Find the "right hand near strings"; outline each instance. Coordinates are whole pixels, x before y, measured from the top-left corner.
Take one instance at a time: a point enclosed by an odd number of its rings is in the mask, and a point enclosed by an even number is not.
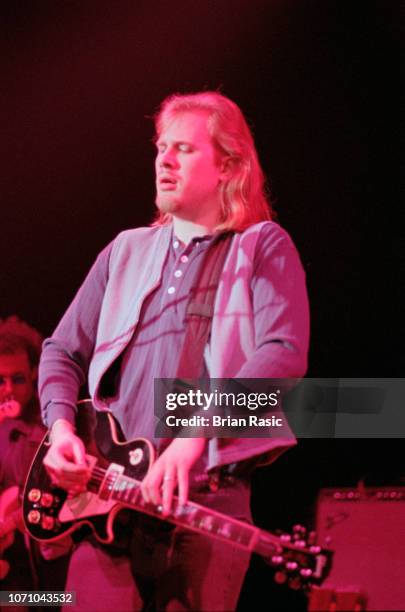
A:
[[[71,497],[86,491],[86,485],[90,475],[90,470],[86,461],[86,454],[84,445],[80,438],[76,435],[72,424],[63,419],[59,419],[53,424],[50,435],[50,447],[44,459],[44,465],[54,484],[68,491]]]

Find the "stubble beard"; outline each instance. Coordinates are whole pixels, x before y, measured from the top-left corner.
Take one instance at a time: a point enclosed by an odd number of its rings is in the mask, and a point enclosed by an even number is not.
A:
[[[158,194],[155,199],[155,203],[160,212],[164,214],[168,213],[172,214],[179,210],[179,203],[176,198],[172,195],[168,194]]]

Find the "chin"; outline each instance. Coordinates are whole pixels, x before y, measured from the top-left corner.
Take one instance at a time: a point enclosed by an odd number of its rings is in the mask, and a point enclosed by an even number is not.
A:
[[[174,198],[165,196],[158,196],[155,203],[158,209],[163,213],[172,213],[176,212],[179,208],[179,204]]]

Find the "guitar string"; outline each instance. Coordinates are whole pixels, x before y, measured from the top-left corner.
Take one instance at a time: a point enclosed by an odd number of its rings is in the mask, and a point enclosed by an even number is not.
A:
[[[105,469],[95,467],[92,474],[90,481],[93,484],[101,484],[105,477],[107,473]],[[132,479],[129,478],[124,475],[120,475],[123,479],[127,479],[127,482],[133,484],[132,492],[138,492],[139,484]],[[192,523],[196,517],[192,517],[188,515],[182,518],[187,522]],[[194,508],[197,510],[192,502],[188,502],[187,506],[190,510]],[[120,493],[120,489],[115,489],[115,493]],[[201,514],[201,510],[199,507],[198,509]],[[125,489],[121,492],[124,493]],[[130,501],[134,501],[132,498]],[[98,474],[95,473],[97,470]]]
[[[94,466],[89,482],[100,485],[108,474],[108,470]],[[187,523],[193,525],[205,518],[200,516],[197,517],[192,515],[187,514],[183,516],[181,521],[179,516],[176,521],[180,524],[185,524]],[[118,476],[124,479],[127,478],[127,482],[131,482],[135,485],[131,493],[135,492],[139,493],[138,487],[138,483],[131,478],[126,477],[123,473]],[[200,508],[196,508],[192,502],[188,502],[187,506],[191,509],[201,510]],[[228,526],[234,526],[234,521],[231,518],[227,520]],[[211,527],[215,533],[218,531],[217,526],[213,525]],[[211,513],[208,513],[211,518],[215,521],[216,517],[212,516]],[[249,526],[247,525],[242,527],[248,528],[245,531],[250,531]],[[300,549],[301,554],[305,554],[306,551]],[[130,501],[134,501],[134,499],[130,499]],[[238,525],[239,529],[242,526]],[[273,535],[272,533],[267,535]],[[120,492],[119,490],[115,492]]]
[[[90,480],[91,483],[96,485],[102,483],[106,476],[108,472],[102,468],[95,466],[92,473]],[[134,484],[133,491],[138,487],[138,483],[134,482],[134,479],[131,479],[125,476],[120,474],[121,478],[127,479],[127,482]],[[193,503],[188,502],[187,506],[191,509],[195,507]],[[191,517],[188,515],[189,522]],[[116,490],[117,493],[120,490]],[[211,514],[211,518],[213,518]]]
[[[96,485],[101,484],[107,475],[107,471],[103,469],[96,466],[93,470],[90,480],[91,483]],[[132,479],[128,478],[126,482],[129,482],[134,485],[133,490],[135,490],[139,485]],[[194,508],[195,507],[192,502],[188,502],[187,506],[190,508]],[[127,478],[125,475],[120,475],[123,479]]]

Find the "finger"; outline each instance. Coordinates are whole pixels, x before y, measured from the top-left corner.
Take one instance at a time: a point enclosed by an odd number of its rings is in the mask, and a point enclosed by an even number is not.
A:
[[[160,483],[162,479],[162,474],[151,471],[144,479],[141,485],[141,491],[145,502],[151,504],[158,505],[161,503],[160,490]]]
[[[83,482],[64,477],[54,473],[51,476],[51,480],[52,484],[67,491],[73,489],[78,492],[83,492],[87,490],[86,486]]]
[[[175,476],[165,475],[162,482],[162,515],[166,516],[170,514],[172,506],[173,494],[176,487],[177,483]]]
[[[66,463],[67,469],[62,469],[53,465],[45,465],[46,469],[51,479],[52,483],[65,489],[71,487],[79,487],[84,489],[88,481],[88,476],[85,472],[81,473],[71,469],[70,464]]]
[[[83,444],[78,440],[77,442],[75,441],[72,446],[73,456],[73,458],[77,466],[84,466],[86,470],[88,470],[88,466],[87,466],[85,449]]]
[[[73,445],[71,449],[67,453],[61,452],[57,454],[56,459],[57,463],[58,463],[57,467],[59,467],[65,471],[85,475],[89,475],[90,471],[86,461],[86,456],[84,451],[79,443],[78,445]]]
[[[90,476],[90,472],[87,466],[78,466],[75,464],[68,463],[68,464],[61,466],[61,472],[68,477],[76,478],[82,480],[83,482],[87,481],[88,477]]]
[[[142,495],[142,497],[145,503],[150,503],[150,500],[148,492],[144,483],[143,482],[140,486],[140,490]]]
[[[178,470],[178,502],[179,506],[183,506],[186,504],[188,497],[189,484],[189,480],[188,471],[182,471]]]
[[[65,463],[57,467],[56,470],[59,474],[68,478],[71,478],[76,481],[80,481],[85,482],[89,474],[88,469],[81,466],[76,466],[75,464]]]
[[[63,470],[68,472],[70,471],[75,472],[85,471],[82,465],[78,466],[74,461],[73,455],[69,453],[63,452],[63,450],[55,449],[51,449],[47,454],[44,459],[44,463],[45,467],[55,471],[59,471]]]
[[[157,506],[161,505],[162,501],[160,484],[161,480],[161,478],[154,480],[152,484],[149,487],[149,494],[150,500],[153,505]]]
[[[70,479],[74,482],[83,484],[86,482],[88,475],[88,471],[82,467],[79,467],[64,459],[59,459],[58,457],[58,461],[52,461],[44,462],[46,468],[48,472],[51,476],[59,478]]]

